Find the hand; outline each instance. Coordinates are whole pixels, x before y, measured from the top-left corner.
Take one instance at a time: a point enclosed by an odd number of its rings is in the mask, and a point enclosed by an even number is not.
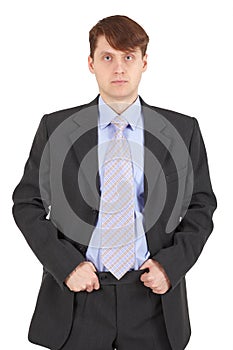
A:
[[[81,263],[70,273],[70,275],[65,279],[65,283],[70,290],[76,292],[82,291],[86,290],[88,292],[92,292],[94,288],[96,290],[100,288],[98,277],[95,273],[96,269],[94,265],[90,262],[86,261]]]
[[[144,262],[140,269],[149,268],[149,272],[148,273],[146,272],[141,275],[140,279],[144,284],[146,286],[151,288],[153,292],[158,294],[162,294],[166,293],[171,286],[171,284],[167,275],[165,271],[161,265],[156,261],[152,259],[148,259],[148,260]]]

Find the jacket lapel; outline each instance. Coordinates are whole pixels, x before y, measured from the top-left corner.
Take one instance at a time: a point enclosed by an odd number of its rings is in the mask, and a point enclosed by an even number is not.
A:
[[[164,163],[170,147],[171,139],[168,134],[166,134],[166,126],[165,118],[159,113],[155,109],[148,105],[141,99],[143,116],[144,118],[144,201],[146,207],[146,202],[150,203],[149,202],[157,181],[161,172],[164,167]]]
[[[98,97],[90,103],[84,106],[80,111],[75,114],[73,118],[74,128],[69,136],[72,143],[72,146],[76,156],[78,164],[78,171],[82,172],[89,186],[89,188],[94,198],[94,203],[95,208],[99,208],[100,182],[98,168],[98,151],[97,147],[98,143]]]

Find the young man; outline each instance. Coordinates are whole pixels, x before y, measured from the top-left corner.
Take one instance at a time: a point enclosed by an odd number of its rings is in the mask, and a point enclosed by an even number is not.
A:
[[[173,111],[149,106],[138,96],[138,88],[142,74],[147,68],[147,46],[149,39],[142,27],[128,17],[122,16],[111,16],[98,22],[90,31],[90,55],[88,59],[89,70],[95,75],[99,89],[99,96],[89,104],[45,115],[40,122],[22,178],[13,195],[13,212],[16,222],[33,251],[43,265],[43,276],[37,303],[29,331],[29,341],[52,349],[73,350],[108,350],[113,349],[130,350],[183,350],[188,343],[190,331],[186,292],[185,275],[197,260],[213,227],[212,216],[216,206],[216,199],[211,186],[205,149],[197,120]]]

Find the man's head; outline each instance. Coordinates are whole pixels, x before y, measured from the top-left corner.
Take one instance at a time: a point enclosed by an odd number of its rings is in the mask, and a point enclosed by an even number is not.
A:
[[[146,71],[147,61],[146,49],[149,41],[149,37],[141,26],[131,19],[125,16],[116,15],[105,18],[99,21],[89,32],[90,50],[90,55],[88,59],[88,63],[90,71],[95,74],[101,95],[107,103],[117,101],[132,103],[137,96],[138,92],[138,87],[141,77],[142,72]]]

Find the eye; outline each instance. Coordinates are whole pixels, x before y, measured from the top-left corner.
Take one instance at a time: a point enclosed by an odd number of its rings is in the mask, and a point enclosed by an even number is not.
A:
[[[104,60],[107,61],[111,61],[112,57],[111,59],[111,56],[107,55],[105,57],[104,55]]]
[[[130,61],[133,60],[133,56],[132,55],[128,55],[125,57],[126,61]]]

